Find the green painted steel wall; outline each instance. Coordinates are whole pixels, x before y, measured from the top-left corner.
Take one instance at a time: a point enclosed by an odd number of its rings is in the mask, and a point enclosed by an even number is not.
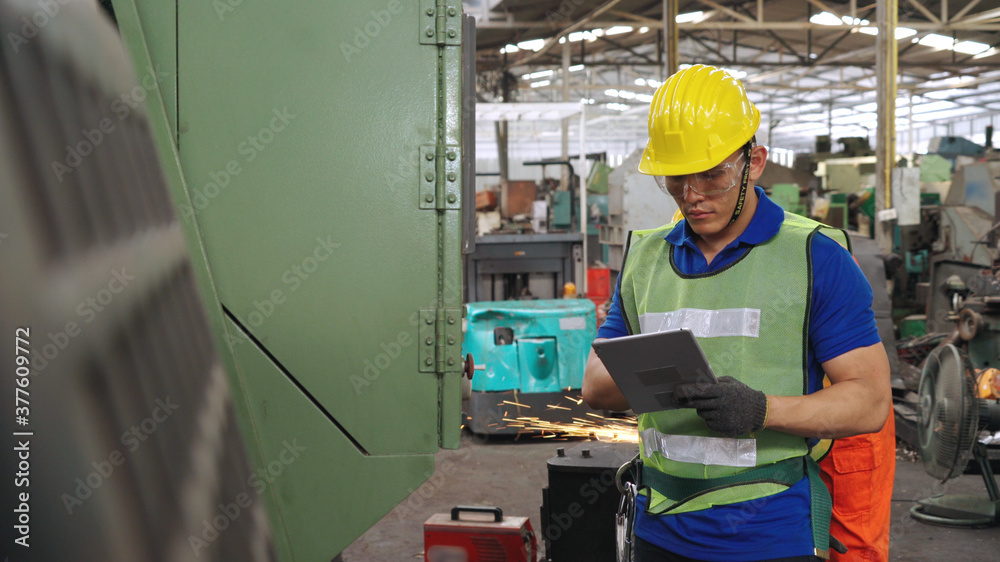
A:
[[[457,447],[460,427],[461,312],[460,200],[445,204],[446,194],[460,195],[461,176],[446,181],[444,151],[431,161],[433,202],[421,209],[428,170],[421,167],[421,147],[458,146],[462,124],[460,111],[461,47],[421,43],[434,2],[229,2],[122,0],[114,2],[123,34],[139,70],[148,65],[161,75],[154,114],[158,144],[179,171],[173,197],[188,236],[203,254],[198,266],[203,291],[216,309],[212,327],[228,345],[224,352],[232,385],[240,387],[236,405],[259,470],[266,469],[290,442],[312,443],[264,493],[280,553],[284,559],[330,560],[433,472],[433,454],[439,446]],[[442,327],[422,324],[439,309]]]

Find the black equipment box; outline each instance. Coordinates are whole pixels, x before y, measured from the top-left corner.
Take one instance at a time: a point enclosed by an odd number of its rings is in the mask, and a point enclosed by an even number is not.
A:
[[[630,461],[639,451],[636,443],[604,443],[592,441],[581,444],[566,451],[559,449],[557,455],[547,461],[548,486],[543,489],[540,520],[545,549],[545,560],[549,562],[578,562],[582,560],[615,560],[615,517],[621,496],[615,484],[616,474],[620,466]]]

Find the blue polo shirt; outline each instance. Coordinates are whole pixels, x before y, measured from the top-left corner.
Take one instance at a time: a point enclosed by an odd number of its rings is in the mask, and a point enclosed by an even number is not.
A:
[[[814,554],[809,514],[810,497],[808,480],[804,479],[787,490],[766,498],[673,515],[653,516],[644,514],[645,498],[640,495],[635,528],[636,535],[644,540],[674,553],[699,560],[725,562],[744,562]],[[808,340],[809,393],[822,388],[822,363],[852,350],[880,342],[872,309],[873,292],[870,285],[851,255],[834,240],[823,234],[812,238],[812,296]],[[684,219],[665,237],[676,248],[674,254],[675,263],[682,273],[692,275],[718,270],[736,261],[755,245],[765,242],[777,234],[784,217],[782,208],[768,199],[760,187],[755,187],[759,204],[746,230],[718,254],[710,265],[695,243],[694,234]],[[620,277],[606,321],[597,332],[598,338],[612,338],[628,335],[621,310]]]

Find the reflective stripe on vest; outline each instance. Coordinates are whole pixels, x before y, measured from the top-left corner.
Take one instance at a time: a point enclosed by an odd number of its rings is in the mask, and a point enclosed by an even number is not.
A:
[[[641,314],[639,318],[641,333],[649,333],[682,329],[689,329],[697,338],[736,336],[759,337],[760,309],[741,308],[718,310],[683,308],[673,311]]]
[[[747,439],[664,434],[653,428],[647,428],[640,433],[644,456],[649,458],[655,453],[672,460],[698,464],[748,468],[756,466],[756,439]]]

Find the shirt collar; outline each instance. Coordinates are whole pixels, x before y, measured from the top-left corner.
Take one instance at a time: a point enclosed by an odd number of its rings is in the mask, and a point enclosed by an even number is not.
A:
[[[758,198],[756,210],[747,227],[729,246],[735,246],[742,243],[752,245],[760,244],[769,240],[777,234],[784,219],[784,210],[768,198],[761,187],[755,186],[755,192]],[[666,241],[675,246],[695,246],[694,233],[683,218],[676,227],[665,237]]]

